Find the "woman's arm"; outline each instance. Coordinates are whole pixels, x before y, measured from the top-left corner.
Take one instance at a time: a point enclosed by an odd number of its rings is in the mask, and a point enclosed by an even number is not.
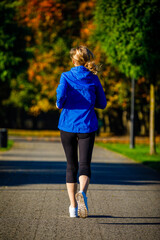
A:
[[[102,86],[97,76],[96,92],[96,96],[95,107],[96,108],[104,109],[106,107],[107,103],[106,97]]]
[[[60,79],[60,83],[57,88],[56,93],[57,91],[57,100],[56,104],[57,108],[61,109],[62,108],[63,108],[65,101],[67,97],[67,82],[63,74],[62,74]]]

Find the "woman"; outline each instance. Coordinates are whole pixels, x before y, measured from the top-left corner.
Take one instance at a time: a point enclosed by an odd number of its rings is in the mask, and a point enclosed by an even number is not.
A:
[[[62,144],[65,152],[67,161],[66,178],[66,182],[70,203],[69,209],[70,217],[76,217],[78,216],[84,218],[88,216],[88,208],[86,195],[91,175],[90,166],[95,137],[95,133],[98,128],[98,123],[94,108],[104,109],[107,103],[105,95],[101,84],[97,76],[97,67],[94,62],[94,57],[91,51],[84,46],[81,46],[76,48],[71,49],[70,54],[74,67],[70,71],[62,73],[60,80],[60,83],[57,89],[57,100],[56,105],[58,109],[63,109],[60,116],[58,127],[60,130]],[[79,170],[80,191],[76,194],[77,190],[77,178],[78,168]],[[78,163],[78,146],[79,148],[79,166]]]

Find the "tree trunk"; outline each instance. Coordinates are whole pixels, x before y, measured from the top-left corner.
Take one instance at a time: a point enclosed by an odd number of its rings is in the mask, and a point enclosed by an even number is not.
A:
[[[150,85],[150,128],[149,126],[150,130],[149,129],[150,137],[150,154],[152,155],[156,153],[155,137],[155,92],[154,85],[152,82]]]
[[[135,129],[134,122],[135,113],[134,110],[134,106],[135,98],[134,100],[135,96],[135,80],[136,79],[132,78],[131,87],[131,114],[130,118],[131,122],[130,131],[130,147],[131,149],[135,148],[135,134],[134,127]]]

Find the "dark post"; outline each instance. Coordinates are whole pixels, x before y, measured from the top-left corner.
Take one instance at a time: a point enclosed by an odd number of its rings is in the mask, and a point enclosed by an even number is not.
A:
[[[7,147],[8,139],[7,129],[3,128],[1,129],[0,130],[0,147],[2,148],[6,148]]]
[[[132,78],[131,94],[131,113],[130,118],[131,122],[130,133],[130,148],[134,149],[133,148],[135,147],[135,143],[134,128],[134,103],[135,87],[135,80],[136,79]]]

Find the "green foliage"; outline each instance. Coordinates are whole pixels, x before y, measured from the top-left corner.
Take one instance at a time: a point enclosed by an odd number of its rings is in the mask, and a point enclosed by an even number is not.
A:
[[[14,141],[12,140],[8,140],[8,142],[7,146],[8,144],[7,148],[0,148],[0,151],[6,151],[12,148],[12,147],[14,143]]]
[[[34,84],[33,83],[28,81],[27,76],[25,73],[22,73],[18,75],[16,79],[11,79],[10,86],[12,90],[10,94],[10,96],[7,100],[3,100],[4,107],[6,105],[11,105],[15,107],[23,109],[26,111],[28,111],[32,104],[33,99],[35,98],[35,94],[37,94],[38,90],[38,88],[35,88]]]
[[[150,58],[151,67],[154,66],[157,68],[158,64],[154,64],[157,60],[159,45],[157,42],[158,34],[157,28],[159,23],[156,16],[158,10],[153,7],[157,5],[157,0],[138,1],[117,0],[113,1],[109,0],[90,1],[72,0],[67,1],[61,0],[43,0],[39,1],[35,0],[3,0],[0,4],[0,77],[0,120],[4,123],[6,105],[22,108],[36,115],[42,111],[45,112],[55,108],[56,93],[56,89],[62,72],[70,69],[73,65],[70,60],[69,55],[70,48],[81,44],[86,45],[94,52],[96,63],[102,63],[102,72],[99,77],[106,92],[108,102],[108,106],[103,112],[99,110],[100,114],[111,114],[115,119],[119,119],[124,110],[128,112],[130,101],[130,79],[125,76],[137,75],[138,76],[144,72],[149,73],[151,69],[145,59]],[[148,116],[148,90],[149,82],[146,78],[136,83],[136,101],[138,110]],[[91,42],[90,35],[95,28],[93,20],[95,6],[96,4],[95,21],[98,27]],[[157,86],[157,101],[159,101],[159,90]],[[126,73],[121,75],[120,71]],[[116,114],[120,109],[120,114]]]
[[[158,0],[146,0],[148,1],[141,0],[137,1],[119,0],[98,0],[95,12],[95,22],[97,26],[95,34],[96,39],[100,41],[102,47],[106,53],[108,57],[109,62],[118,67],[121,72],[125,73],[126,76],[134,77],[137,78],[141,76],[150,76],[154,72],[159,70],[160,50],[160,44],[158,34],[160,28],[160,24],[159,13],[160,13]]]
[[[18,1],[9,1],[5,0],[1,2],[0,3],[0,23],[1,21],[0,30],[0,81],[7,81],[11,79],[13,77],[17,76],[18,73],[24,71],[26,65],[25,48],[25,43],[24,39],[25,33],[24,29],[18,25],[15,19],[15,10],[18,5]]]
[[[24,78],[25,73],[28,66],[27,60],[29,56],[26,46],[25,36],[29,33],[29,29],[23,26],[18,23],[18,19],[16,17],[17,9],[19,6],[19,1],[4,0],[0,2],[0,62],[0,113],[1,125],[5,124],[4,123],[5,115],[5,108],[6,104],[12,104],[18,107],[22,107],[22,97],[19,97],[19,91],[16,92],[15,86],[25,84],[26,78]],[[27,91],[25,98],[29,96]]]
[[[26,75],[22,84],[21,84],[19,79],[16,84],[13,84],[11,96],[8,102],[12,102],[16,106],[22,106],[31,113],[37,115],[42,111],[45,112],[55,108],[56,93],[56,89],[62,72],[69,70],[70,66],[69,59],[69,51],[73,40],[79,33],[80,25],[76,24],[79,22],[78,16],[74,11],[78,11],[79,1],[74,4],[72,0],[65,4],[63,0],[59,1],[45,0],[40,1],[34,0],[29,1],[23,0],[19,0],[20,4],[17,10],[17,16],[19,20],[19,24],[27,27],[31,29],[31,36],[27,36],[26,39],[27,48],[32,52],[32,58],[28,62],[29,64]],[[27,86],[25,88],[21,87],[25,85]]]

